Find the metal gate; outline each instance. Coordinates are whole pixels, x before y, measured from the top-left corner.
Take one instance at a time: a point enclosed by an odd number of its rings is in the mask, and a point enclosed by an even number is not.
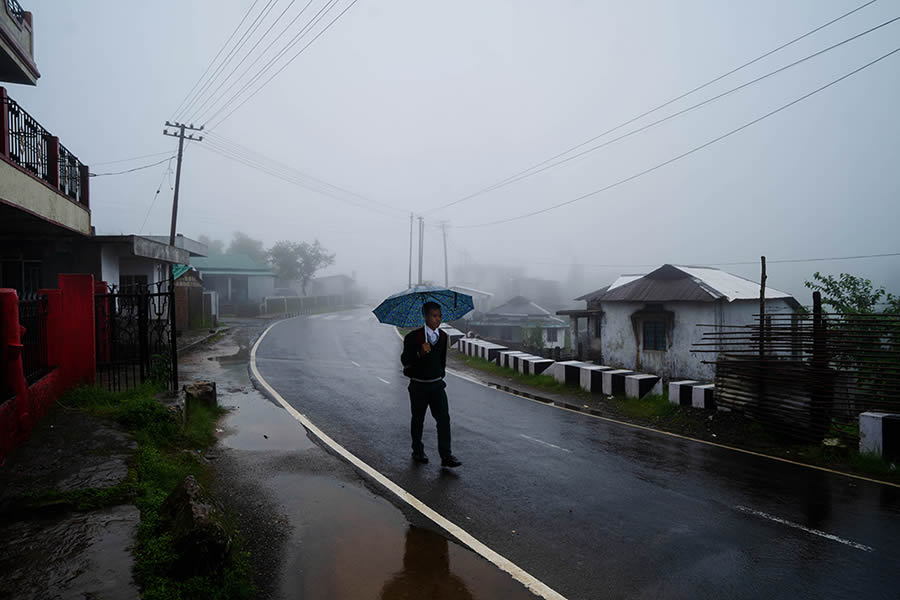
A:
[[[97,384],[114,391],[128,389],[147,381],[154,381],[172,391],[176,390],[178,385],[176,340],[174,323],[175,313],[174,291],[166,290],[165,281],[156,284],[127,286],[120,289],[110,285],[105,292],[95,294]]]

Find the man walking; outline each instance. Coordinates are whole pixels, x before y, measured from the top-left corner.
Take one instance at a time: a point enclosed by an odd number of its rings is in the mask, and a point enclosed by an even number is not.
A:
[[[410,380],[409,390],[411,415],[412,459],[421,464],[428,464],[428,458],[425,453],[422,438],[425,414],[429,407],[437,425],[438,446],[442,467],[459,467],[462,463],[451,453],[451,442],[449,408],[444,382],[448,337],[439,327],[442,319],[441,306],[435,302],[426,302],[422,308],[425,324],[423,328],[414,330],[405,336],[401,362],[404,368],[404,373]]]

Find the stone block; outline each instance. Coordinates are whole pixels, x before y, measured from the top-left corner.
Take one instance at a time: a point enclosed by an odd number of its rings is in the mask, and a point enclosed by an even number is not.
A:
[[[634,373],[634,371],[625,369],[610,369],[602,372],[602,393],[608,395],[625,394],[625,377]]]
[[[592,393],[601,394],[603,389],[602,378],[602,372],[613,370],[609,367],[600,365],[595,365],[588,363],[583,363],[578,369],[578,383],[582,390]]]
[[[649,394],[662,395],[662,382],[659,376],[648,374],[633,374],[625,377],[625,393],[627,398],[642,398]]]
[[[693,380],[669,381],[669,393],[668,397],[670,403],[682,406],[692,406],[692,389],[694,385],[698,385],[700,382]]]
[[[712,409],[715,408],[714,395],[714,384],[705,384],[692,387],[692,406],[696,408]]]

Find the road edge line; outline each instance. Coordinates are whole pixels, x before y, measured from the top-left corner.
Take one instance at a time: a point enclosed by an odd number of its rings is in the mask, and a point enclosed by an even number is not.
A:
[[[255,342],[250,354],[250,366],[251,372],[261,386],[290,414],[308,430],[333,451],[427,518],[458,539],[481,557],[508,574],[532,593],[546,600],[566,600],[564,596],[554,590],[478,540],[459,526],[442,516],[427,505],[353,454],[326,434],[301,413],[292,406],[263,378],[256,365],[257,350],[262,341],[273,327],[288,319],[271,323]]]

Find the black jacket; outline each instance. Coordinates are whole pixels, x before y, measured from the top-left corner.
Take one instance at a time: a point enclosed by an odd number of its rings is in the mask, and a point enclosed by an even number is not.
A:
[[[401,362],[404,368],[404,375],[408,377],[426,381],[445,377],[446,358],[448,343],[448,335],[440,329],[438,342],[432,346],[431,352],[423,354],[421,346],[427,341],[424,327],[412,331],[405,336]]]

